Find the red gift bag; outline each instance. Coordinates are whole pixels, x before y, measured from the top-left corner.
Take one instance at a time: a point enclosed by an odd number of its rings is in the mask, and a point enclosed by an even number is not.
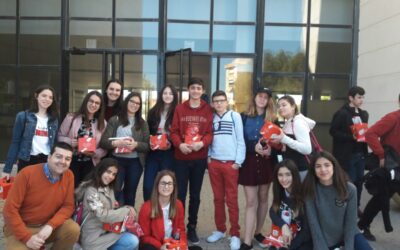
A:
[[[88,135],[83,136],[85,137],[78,138],[78,152],[82,153],[87,152],[94,153],[96,150],[96,139],[88,136]]]
[[[126,147],[118,147],[114,149],[114,153],[119,154],[128,154],[133,152],[132,150]]]
[[[280,127],[273,123],[269,121],[266,121],[260,131],[261,136],[262,134],[263,139],[269,141],[267,140],[271,139],[271,136],[275,134],[275,135],[279,135],[281,132],[281,131]]]
[[[3,177],[5,178],[0,179],[0,198],[2,199],[6,199],[8,195],[8,193],[12,186],[14,181],[14,177],[10,177],[7,181],[7,178]]]
[[[357,123],[353,125],[352,124],[351,129],[353,134],[358,142],[364,142],[366,141],[365,136],[366,131],[367,133],[368,128],[368,124],[366,123]]]
[[[284,244],[282,236],[282,230],[280,227],[273,224],[272,225],[271,231],[270,235],[266,236],[262,243],[269,246],[273,246],[277,248],[285,247],[283,246],[286,244]],[[298,226],[295,224],[290,224],[290,226],[289,226],[292,233],[293,238],[295,237],[298,231]]]
[[[110,223],[103,223],[103,230],[114,233],[119,234],[120,234],[125,231],[124,222],[125,221],[120,221],[122,222]]]
[[[188,249],[188,247],[186,243],[182,241],[173,239],[174,238],[167,238],[165,239],[164,240],[164,244],[167,243],[167,249],[179,249],[184,250]]]
[[[185,143],[190,145],[194,143],[195,142],[200,142],[201,140],[201,136],[199,134],[199,130],[198,126],[194,125],[190,125],[186,130],[185,135]]]
[[[135,217],[131,215],[128,215],[125,221],[125,226],[126,230],[134,234],[138,237],[140,237],[144,235],[143,231],[141,227],[138,222],[137,222]]]
[[[159,135],[150,135],[150,143],[152,146],[152,150],[161,149],[159,150],[164,150],[168,148],[167,138],[167,134],[161,134]]]

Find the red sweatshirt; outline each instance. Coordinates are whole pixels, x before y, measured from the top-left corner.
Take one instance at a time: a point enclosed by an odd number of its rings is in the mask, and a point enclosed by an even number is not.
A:
[[[377,122],[371,127],[370,127],[366,133],[366,139],[368,146],[372,149],[373,153],[377,155],[380,159],[384,159],[384,150],[382,145],[389,145],[393,147],[396,151],[396,152],[400,153],[400,110],[389,113],[386,115]]]
[[[180,104],[176,107],[170,131],[170,138],[175,148],[175,155],[176,159],[181,160],[195,160],[207,158],[208,152],[208,147],[211,143],[213,138],[212,133],[212,129],[213,113],[211,108],[205,101],[201,100],[201,103],[199,107],[195,108],[190,107],[189,101],[185,101],[184,103]],[[179,145],[184,142],[185,135],[189,130],[195,130],[201,138],[201,140],[204,144],[204,146],[201,150],[185,155],[179,150]]]
[[[71,170],[67,170],[62,176],[60,180],[53,184],[47,178],[43,169],[43,164],[37,164],[25,168],[17,175],[14,183],[10,191],[5,204],[3,212],[6,227],[12,232],[15,238],[25,243],[29,240],[32,235],[26,225],[42,225],[47,224],[51,226],[55,229],[61,225],[70,218],[74,210],[74,178]]]
[[[144,235],[140,237],[140,241],[141,245],[146,244],[151,244],[159,250],[163,244],[165,234],[164,229],[164,222],[163,215],[157,217],[153,219],[150,217],[151,213],[151,201],[146,201],[142,206],[139,213],[139,223],[142,228]],[[187,243],[187,239],[185,231],[184,218],[184,209],[182,203],[177,199],[177,209],[175,217],[172,220],[172,234],[176,233],[179,228],[180,232],[180,241]]]

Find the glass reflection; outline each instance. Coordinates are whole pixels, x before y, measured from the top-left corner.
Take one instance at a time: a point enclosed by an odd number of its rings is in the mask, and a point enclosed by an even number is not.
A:
[[[116,47],[119,48],[147,49],[158,49],[158,22],[116,22]]]
[[[307,23],[308,0],[266,0],[265,5],[265,22],[289,23]]]
[[[116,17],[119,18],[158,18],[159,9],[159,0],[116,0]]]
[[[0,20],[0,64],[14,64],[16,61],[16,45],[15,41],[16,25],[16,21],[14,20]]]
[[[167,50],[178,50],[182,48],[190,48],[194,51],[209,51],[209,24],[202,25],[204,24],[187,24],[173,23],[169,23],[167,30]]]
[[[352,29],[326,28],[320,28],[312,27],[310,31],[309,60],[309,69],[311,73],[350,73],[351,69]]]
[[[353,23],[354,0],[334,0],[336,1],[328,0],[312,0],[311,3],[311,23],[316,24],[329,24],[348,25],[352,25]]]
[[[101,21],[70,21],[70,38],[69,43],[70,41],[69,47],[86,48],[94,48],[92,49],[101,48],[111,48],[112,46],[111,35],[112,37],[112,26],[111,22]]]
[[[0,16],[16,16],[16,0],[3,0],[1,1],[0,2]]]
[[[254,22],[256,19],[256,10],[257,0],[221,0],[217,1],[214,1],[214,21],[243,21]]]
[[[210,20],[210,0],[200,0],[202,1],[194,0],[168,0],[168,5],[167,9],[168,11],[167,15],[168,19],[194,20]]]
[[[52,65],[56,65],[60,64],[60,41],[61,25],[60,21],[44,20],[21,20],[20,35],[20,62],[23,64],[33,64]]]
[[[239,25],[235,26],[231,25],[214,25],[213,46],[213,50],[217,52],[227,52],[250,53],[254,53],[255,47],[255,26],[249,26]]]
[[[34,0],[36,1],[28,0],[20,0],[20,12],[21,16],[61,16],[61,0]]]
[[[306,35],[306,29],[299,27],[266,27],[264,34],[264,44],[263,71],[274,72],[304,72],[306,41],[305,43]]]
[[[106,0],[69,0],[69,13],[70,17],[92,17],[111,18],[112,16],[112,2],[114,1]]]

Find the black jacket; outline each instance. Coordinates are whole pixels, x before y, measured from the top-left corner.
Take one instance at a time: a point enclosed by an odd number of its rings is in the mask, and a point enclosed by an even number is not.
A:
[[[361,142],[357,142],[354,138],[351,129],[353,122],[352,118],[355,116],[360,116],[362,123],[368,123],[368,115],[367,111],[359,109],[359,113],[355,113],[355,108],[350,107],[349,104],[346,104],[335,113],[332,119],[330,129],[330,133],[333,138],[333,154],[338,160],[342,167],[346,168],[346,167],[350,160],[352,154],[356,152],[357,149],[365,155],[368,154],[367,143]]]

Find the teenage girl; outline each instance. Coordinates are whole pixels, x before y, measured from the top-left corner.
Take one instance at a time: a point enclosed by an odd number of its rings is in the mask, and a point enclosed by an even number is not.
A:
[[[155,106],[148,112],[148,123],[150,135],[156,135],[167,134],[169,138],[169,131],[176,106],[178,102],[178,94],[174,87],[170,85],[166,85],[161,90],[158,96]],[[174,153],[171,147],[171,143],[167,141],[168,149],[159,149],[150,144],[150,151],[146,160],[146,167],[144,171],[143,189],[144,201],[150,199],[152,187],[153,189],[154,180],[158,172],[164,169],[173,169],[174,163]]]
[[[112,79],[114,80],[109,80],[106,84],[104,91],[104,95],[103,98],[105,106],[105,119],[108,121],[112,116],[116,115],[120,112],[123,95],[122,96],[123,86],[122,82],[116,79]]]
[[[35,90],[30,109],[18,113],[14,124],[12,138],[2,175],[2,177],[9,178],[14,164],[18,159],[18,172],[26,166],[46,162],[51,149],[55,141],[58,128],[58,112],[57,107],[56,94],[53,88],[49,86],[40,86]]]

